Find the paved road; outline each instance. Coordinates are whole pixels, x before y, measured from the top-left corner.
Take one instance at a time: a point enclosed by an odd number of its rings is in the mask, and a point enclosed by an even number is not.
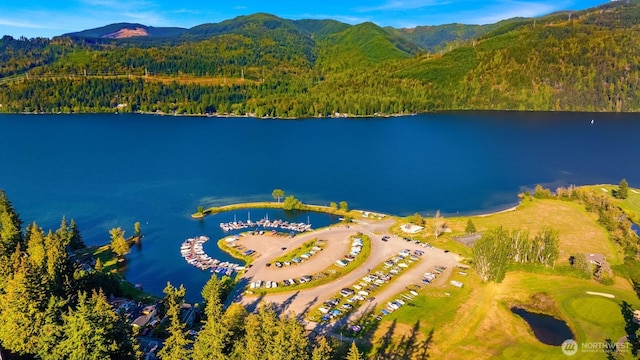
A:
[[[337,295],[341,288],[349,287],[356,283],[371,270],[404,249],[418,249],[426,251],[419,263],[397,277],[381,292],[375,295],[376,301],[363,304],[360,308],[340,321],[339,324],[356,319],[372,306],[389,301],[394,296],[405,289],[408,285],[419,283],[424,273],[439,265],[447,266],[447,271],[437,279],[444,283],[452,270],[458,263],[454,255],[439,249],[427,249],[387,233],[388,229],[395,222],[392,220],[384,220],[371,223],[363,223],[347,228],[342,225],[296,237],[288,245],[288,251],[315,237],[328,240],[328,249],[315,256],[330,258],[329,264],[335,261],[334,257],[341,258],[348,247],[349,236],[359,231],[369,236],[372,241],[372,252],[363,265],[344,276],[330,283],[313,288],[300,291],[266,295],[262,297],[242,295],[243,286],[254,279],[267,280],[277,280],[292,277],[299,277],[306,274],[314,274],[326,269],[325,262],[309,262],[309,267],[301,268],[302,264],[281,269],[267,268],[265,264],[282,253],[281,247],[274,243],[274,249],[264,248],[264,252],[254,263],[253,267],[246,272],[239,286],[235,289],[230,298],[245,305],[251,311],[261,301],[274,303],[279,311],[303,316],[312,308]],[[305,323],[306,327],[312,331],[321,325],[314,323]],[[392,238],[386,242],[381,240],[384,235],[388,235]],[[277,271],[282,271],[284,275],[276,277]],[[331,251],[331,244],[335,245]]]

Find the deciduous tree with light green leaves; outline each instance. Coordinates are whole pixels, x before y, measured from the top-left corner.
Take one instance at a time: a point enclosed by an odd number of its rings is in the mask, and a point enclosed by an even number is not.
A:
[[[134,225],[134,232],[135,236],[141,236],[141,226],[140,222],[135,222]]]
[[[111,237],[111,241],[110,243],[111,249],[118,257],[122,257],[129,253],[130,248],[128,243],[124,237],[125,231],[119,227],[117,228],[112,228],[109,232]]]
[[[499,283],[504,279],[509,262],[510,239],[508,231],[501,227],[483,233],[482,237],[475,242],[472,248],[473,255],[474,267],[480,277],[484,282],[491,281]]]
[[[302,202],[296,198],[292,195],[291,195],[287,197],[286,197],[283,204],[283,209],[288,211],[293,210],[297,210],[302,208]]]
[[[285,196],[285,192],[281,189],[274,189],[272,193],[272,197],[275,199],[277,199],[277,202],[280,203],[280,199],[284,197]]]

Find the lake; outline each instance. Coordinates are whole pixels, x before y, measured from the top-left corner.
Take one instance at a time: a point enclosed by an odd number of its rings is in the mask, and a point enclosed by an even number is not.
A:
[[[635,114],[484,112],[456,112],[394,118],[350,119],[262,120],[247,118],[220,118],[137,115],[0,115],[0,187],[4,189],[25,223],[36,221],[45,229],[58,227],[62,215],[76,219],[87,245],[108,243],[108,229],[120,226],[131,235],[134,222],[140,221],[145,237],[141,247],[128,256],[127,279],[158,295],[168,280],[187,285],[189,299],[199,298],[200,289],[209,275],[187,265],[179,256],[180,243],[186,238],[203,234],[215,239],[220,236],[218,223],[237,217],[246,220],[246,211],[216,215],[197,222],[189,218],[199,205],[208,206],[248,201],[271,200],[271,191],[278,187],[308,203],[327,204],[344,200],[353,208],[406,215],[418,212],[431,217],[438,208],[445,215],[491,212],[517,205],[517,194],[538,184],[553,188],[572,184],[617,183],[625,177],[633,188],[640,186],[640,168],[637,163],[640,152],[640,121]],[[336,220],[315,214],[309,219],[314,227]],[[225,258],[210,241],[208,250],[211,256]],[[301,220],[306,222],[308,214],[301,214]],[[255,219],[265,216],[256,212]]]

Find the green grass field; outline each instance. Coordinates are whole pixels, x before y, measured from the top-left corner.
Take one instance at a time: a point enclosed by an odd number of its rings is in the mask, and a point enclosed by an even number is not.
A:
[[[637,307],[640,303],[628,286],[604,286],[592,280],[584,280],[559,276],[511,272],[502,284],[482,284],[476,276],[461,277],[457,274],[452,278],[465,282],[465,287],[459,289],[447,284],[441,287],[425,288],[409,307],[405,306],[385,318],[386,326],[381,326],[372,340],[372,344],[380,344],[380,340],[389,329],[389,324],[395,320],[395,339],[403,339],[419,320],[422,339],[433,330],[429,354],[434,358],[469,359],[512,358],[539,359],[566,358],[559,347],[544,345],[535,338],[527,323],[509,310],[512,304],[527,303],[530,294],[545,292],[555,301],[559,317],[566,321],[576,337],[577,342],[602,342],[608,338],[616,341],[625,334],[620,305],[623,300]],[[615,295],[614,299],[587,294],[587,290]],[[580,358],[605,358],[604,353],[594,354],[580,354]],[[377,350],[375,345],[369,354],[375,354]]]
[[[493,215],[472,217],[472,221],[479,232],[484,231],[502,226],[507,229],[524,229],[529,230],[531,237],[546,227],[551,227],[559,232],[560,240],[560,255],[559,263],[567,263],[570,255],[578,253],[600,253],[605,255],[611,264],[618,264],[623,262],[623,258],[620,252],[609,240],[606,230],[596,223],[596,215],[588,213],[580,203],[557,200],[542,200],[536,199],[513,211],[500,213]],[[460,217],[447,220],[453,231],[452,235],[464,233],[468,217]]]
[[[640,223],[640,189],[630,188],[629,189],[627,198],[623,200],[617,199],[612,198],[632,219],[636,223]],[[605,193],[606,192],[602,189],[606,189],[608,194],[612,194],[612,190],[618,189],[618,185],[594,185],[585,187],[597,192]]]
[[[568,323],[578,343],[603,342],[607,339],[617,340],[625,335],[625,323],[621,311],[621,304],[624,300],[637,309],[640,303],[628,281],[618,276],[613,286],[605,286],[591,279],[579,278],[568,265],[568,256],[577,253],[603,253],[616,269],[624,262],[621,253],[611,242],[605,229],[597,224],[597,216],[589,213],[577,202],[535,199],[520,206],[517,210],[485,216],[472,216],[472,221],[480,232],[500,226],[510,229],[528,229],[531,237],[548,225],[558,231],[560,238],[560,258],[555,269],[512,266],[502,284],[482,283],[472,270],[466,278],[456,273],[441,287],[425,287],[412,303],[385,317],[373,335],[369,334],[369,356],[379,355],[389,333],[393,332],[393,346],[400,349],[407,346],[406,339],[413,336],[416,326],[420,329],[419,340],[413,343],[428,347],[431,358],[470,359],[516,358],[531,359],[566,359],[560,348],[543,344],[536,339],[528,324],[509,310],[513,304],[527,304],[533,294],[546,293],[555,303],[555,315]],[[469,217],[445,218],[453,233],[445,234],[437,239],[431,234],[413,236],[439,247],[447,248],[464,256],[470,256],[470,249],[453,241],[452,237],[463,232]],[[629,198],[619,203],[626,210],[640,213],[640,195],[630,191]],[[587,353],[580,352],[576,358],[607,358],[603,352]],[[451,279],[461,281],[466,285],[461,289],[448,285]],[[586,293],[597,292],[614,295],[613,299]],[[426,233],[434,220],[427,219]],[[407,221],[401,219],[392,232]],[[630,353],[621,353],[621,358],[631,358]]]

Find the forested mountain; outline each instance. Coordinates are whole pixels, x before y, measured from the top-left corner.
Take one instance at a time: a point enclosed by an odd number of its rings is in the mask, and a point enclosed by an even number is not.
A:
[[[197,114],[211,113],[260,116],[295,117],[344,115],[363,116],[447,110],[483,109],[494,110],[640,111],[640,1],[613,2],[579,12],[561,12],[534,19],[517,18],[482,26],[456,24],[410,29],[383,28],[371,23],[350,25],[331,20],[286,20],[266,13],[244,16],[214,24],[203,24],[171,37],[91,38],[18,39],[3,37],[0,43],[2,61],[0,71],[0,112],[94,112],[131,111]],[[118,25],[84,32],[90,34],[118,33]]]
[[[80,38],[109,38],[114,39],[138,36],[161,37],[172,37],[179,36],[185,33],[188,29],[176,27],[151,27],[140,24],[126,23],[118,23],[74,33],[69,33],[62,35],[63,37]]]

